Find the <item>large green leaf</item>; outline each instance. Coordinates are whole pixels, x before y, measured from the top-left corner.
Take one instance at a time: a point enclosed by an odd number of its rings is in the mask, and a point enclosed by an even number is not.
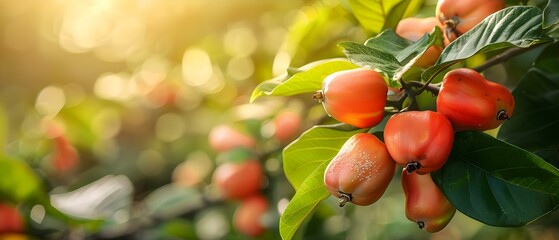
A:
[[[400,19],[411,16],[421,7],[423,0],[349,0],[352,11],[364,29],[374,35],[379,33],[388,28],[395,28]]]
[[[512,117],[503,124],[498,134],[498,138],[523,148],[531,150],[539,150],[545,148],[552,147],[559,148],[559,73],[553,74],[547,74],[537,69],[531,69],[524,77],[522,81],[517,88],[512,92],[515,99],[515,111]]]
[[[8,201],[14,203],[26,201],[32,198],[38,197],[39,193],[44,193],[39,179],[29,167],[29,166],[22,161],[0,154],[0,200]]]
[[[559,204],[559,170],[536,155],[480,132],[469,131],[455,134],[454,145],[450,156],[443,168],[432,174],[434,180],[455,207],[463,213],[485,224],[496,226],[522,226],[555,209]]]
[[[358,67],[344,59],[326,59],[308,64],[298,69],[290,69],[290,72],[279,76],[273,79],[263,82],[256,87],[253,92],[251,98],[251,102],[264,95],[285,96],[289,96],[304,93],[314,92],[321,89],[322,82],[325,77],[332,73],[344,70],[352,69]]]
[[[436,64],[422,74],[422,79],[427,80],[444,68],[457,62],[471,57],[478,53],[502,50],[509,48],[516,47],[526,48],[539,43],[550,40],[543,34],[542,25],[542,13],[540,9],[535,7],[519,6],[515,6],[506,8],[489,16],[469,31],[459,37],[444,49]]]
[[[357,133],[363,132],[367,129],[357,129],[348,125],[342,124],[336,124],[338,125],[316,126],[303,133],[298,139],[294,141],[283,150],[283,162],[285,175],[294,188],[298,190],[307,177],[324,162],[329,162],[338,152],[341,147],[349,138]]]
[[[556,54],[559,53],[559,43],[555,43],[547,46],[536,60],[533,67],[522,78],[520,83],[512,93],[515,99],[515,111],[512,118],[502,125],[498,134],[498,138],[522,148],[532,151],[552,164],[559,164],[559,138],[556,137],[559,135],[559,68],[559,59]]]
[[[557,25],[559,22],[559,1],[555,0],[548,0],[548,2],[544,10],[543,15],[543,27],[545,28],[549,28],[554,25]]]
[[[329,194],[323,181],[324,176],[324,172],[329,162],[330,161],[322,161],[308,176],[302,183],[301,185],[280,218],[280,234],[283,240],[291,239],[299,227],[317,205],[321,201],[329,196]]]

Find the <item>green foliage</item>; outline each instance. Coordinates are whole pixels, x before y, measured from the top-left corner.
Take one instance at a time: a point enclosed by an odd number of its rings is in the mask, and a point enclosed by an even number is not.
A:
[[[503,124],[499,132],[498,137],[507,142],[532,151],[542,150],[548,148],[558,149],[559,145],[559,141],[557,137],[559,133],[559,72],[557,68],[559,61],[557,58],[557,52],[559,52],[559,44],[556,43],[544,49],[541,56],[536,61],[534,67],[527,72],[516,89],[512,92],[516,103],[514,115],[511,119]]]
[[[290,72],[259,84],[254,90],[251,97],[251,102],[264,95],[285,96],[289,96],[304,93],[310,93],[321,89],[323,79],[330,74],[336,72],[356,68],[356,66],[346,60],[340,59],[333,59],[329,60],[323,60],[311,63],[297,69],[290,69],[289,72]]]
[[[423,3],[423,0],[349,0],[351,8],[355,16],[359,21],[362,27],[372,34],[375,35],[389,28],[395,28],[400,19],[411,16],[420,9]]]
[[[24,162],[7,156],[2,154],[0,157],[0,176],[2,176],[2,181],[0,181],[0,200],[9,201],[13,203],[23,202],[40,196],[40,194],[45,194],[42,189],[41,182],[36,174]]]
[[[456,134],[452,151],[449,159],[442,169],[432,174],[434,180],[454,206],[463,213],[481,222],[495,226],[522,226],[555,209],[559,204],[559,170],[534,154],[479,132],[461,132]]]

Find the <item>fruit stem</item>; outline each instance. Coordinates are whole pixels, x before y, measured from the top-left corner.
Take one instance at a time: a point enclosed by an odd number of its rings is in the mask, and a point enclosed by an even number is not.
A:
[[[506,110],[500,110],[497,114],[497,120],[505,120],[509,119],[509,117],[506,113]]]
[[[313,99],[319,101],[317,102],[322,103],[324,99],[324,94],[322,90],[317,90],[312,96]]]
[[[416,93],[412,88],[412,86],[405,82],[401,79],[399,79],[399,82],[402,87],[404,90],[406,95],[409,99],[409,105],[405,108],[400,110],[402,111],[399,112],[402,112],[414,110],[419,110],[419,106],[417,103],[416,97]]]
[[[408,174],[413,172],[420,168],[421,166],[418,162],[415,161],[407,163],[405,167],[404,168],[404,169]]]
[[[426,91],[430,92],[434,95],[437,96],[440,90],[440,84],[425,83],[417,81],[412,81],[407,83],[409,84],[407,85],[418,88],[425,88]]]
[[[417,222],[419,229],[423,229],[425,227],[425,223],[422,221],[417,221]]]
[[[347,194],[342,192],[340,192],[340,196],[338,200],[339,202],[339,207],[344,207],[346,203],[351,201],[351,194]]]
[[[452,17],[444,22],[445,28],[445,34],[448,40],[449,39],[450,41],[451,37],[450,36],[452,33],[456,35],[456,37],[458,37],[462,34],[456,28],[457,26],[460,22],[459,18],[455,16],[452,16]]]

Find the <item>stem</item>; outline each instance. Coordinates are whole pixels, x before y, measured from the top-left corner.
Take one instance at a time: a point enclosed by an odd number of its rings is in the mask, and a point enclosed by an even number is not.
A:
[[[344,207],[346,203],[351,201],[351,194],[347,194],[342,192],[340,192],[340,196],[338,200],[339,202],[339,207]]]
[[[534,47],[530,47],[526,48],[516,48],[510,49],[490,59],[481,65],[478,66],[472,69],[478,72],[482,72],[489,68],[502,62],[508,61],[510,59],[516,56],[528,51],[532,49]],[[540,45],[535,45],[538,46]]]
[[[416,98],[416,93],[413,89],[411,85],[408,84],[401,79],[399,79],[399,83],[400,83],[405,92],[405,95],[402,95],[408,97],[410,102],[409,106],[403,109],[401,109],[401,112],[413,110],[418,110],[419,108]],[[402,104],[405,99],[405,97],[402,101]]]
[[[412,86],[412,87],[425,89],[426,91],[430,92],[434,95],[437,96],[440,90],[440,84],[435,84],[429,83],[429,84],[417,81],[410,81],[412,82],[408,82],[408,85]]]

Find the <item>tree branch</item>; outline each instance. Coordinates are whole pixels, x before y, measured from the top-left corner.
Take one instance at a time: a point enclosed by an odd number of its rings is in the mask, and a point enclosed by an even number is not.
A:
[[[532,49],[532,47],[527,47],[529,48],[514,48],[507,50],[504,52],[488,60],[484,63],[472,69],[478,72],[482,72],[491,67],[500,63],[505,62],[514,57],[521,54],[526,52]]]

